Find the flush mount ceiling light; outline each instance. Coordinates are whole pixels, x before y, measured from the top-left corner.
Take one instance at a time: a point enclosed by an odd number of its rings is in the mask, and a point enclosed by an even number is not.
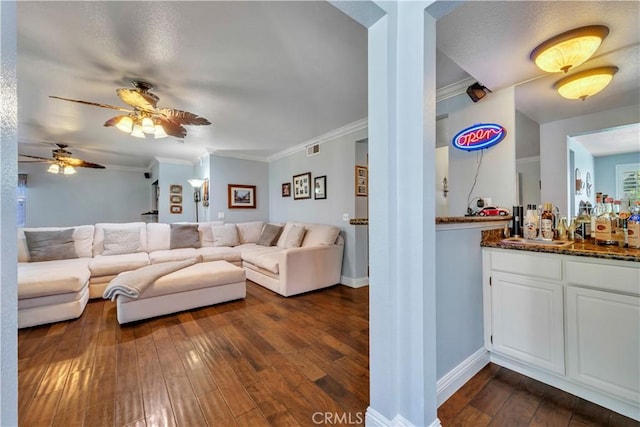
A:
[[[605,88],[611,81],[614,74],[618,71],[618,67],[612,66],[605,66],[583,71],[564,78],[555,83],[554,87],[559,93],[562,96],[569,99],[581,99],[584,101],[587,97],[592,96]]]
[[[539,45],[531,52],[530,57],[541,70],[548,72],[563,72],[567,73],[570,69],[580,65],[586,61],[593,55],[609,32],[608,27],[600,25],[593,25],[579,28],[568,31],[555,36]]]

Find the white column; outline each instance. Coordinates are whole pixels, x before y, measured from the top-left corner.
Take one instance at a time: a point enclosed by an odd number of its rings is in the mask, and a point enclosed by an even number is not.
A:
[[[414,425],[419,426],[440,425],[437,419],[435,335],[435,41],[435,20],[424,12],[427,2],[388,2],[377,4],[386,12],[385,16],[369,27],[369,145],[370,179],[370,404],[367,413],[367,425]]]
[[[17,206],[16,197],[17,175],[17,102],[16,51],[17,47],[16,36],[16,3],[12,1],[0,1],[0,213],[0,426],[18,426],[17,417],[17,259],[16,218]]]

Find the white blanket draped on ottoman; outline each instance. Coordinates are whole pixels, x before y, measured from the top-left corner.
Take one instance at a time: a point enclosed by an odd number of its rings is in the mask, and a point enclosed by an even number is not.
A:
[[[119,294],[130,298],[138,298],[142,292],[159,278],[171,273],[195,264],[199,261],[196,257],[181,261],[167,262],[147,266],[131,271],[118,274],[108,285],[104,291],[103,298],[114,301]]]

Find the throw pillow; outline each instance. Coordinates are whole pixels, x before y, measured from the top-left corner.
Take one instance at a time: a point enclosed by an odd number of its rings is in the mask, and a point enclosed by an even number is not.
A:
[[[140,241],[140,229],[130,228],[104,228],[103,255],[107,256],[114,255],[133,253],[139,252],[141,248]]]
[[[45,261],[67,259],[78,258],[73,238],[74,228],[55,231],[24,231],[27,246],[31,262]]]
[[[235,224],[225,224],[227,225],[215,226],[212,227],[213,237],[213,247],[224,247],[235,246],[239,245],[238,231]]]
[[[289,248],[300,247],[306,232],[305,227],[301,225],[293,225],[289,229],[284,236],[284,247],[285,249]]]
[[[198,224],[170,224],[170,249],[187,248],[200,248],[201,246],[198,228]]]
[[[277,241],[279,237],[283,227],[271,224],[266,224],[257,242],[256,241],[257,245],[268,246],[273,246]]]

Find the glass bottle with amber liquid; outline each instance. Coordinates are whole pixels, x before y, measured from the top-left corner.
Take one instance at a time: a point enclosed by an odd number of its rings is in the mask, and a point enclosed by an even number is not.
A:
[[[554,231],[553,226],[554,222],[553,207],[551,203],[544,203],[542,213],[540,217],[540,237],[545,240],[553,240],[554,235]]]
[[[596,234],[595,232],[596,243],[600,245],[614,245],[618,244],[616,237],[617,226],[618,219],[613,210],[613,198],[605,198],[605,212],[598,216],[596,220]]]

